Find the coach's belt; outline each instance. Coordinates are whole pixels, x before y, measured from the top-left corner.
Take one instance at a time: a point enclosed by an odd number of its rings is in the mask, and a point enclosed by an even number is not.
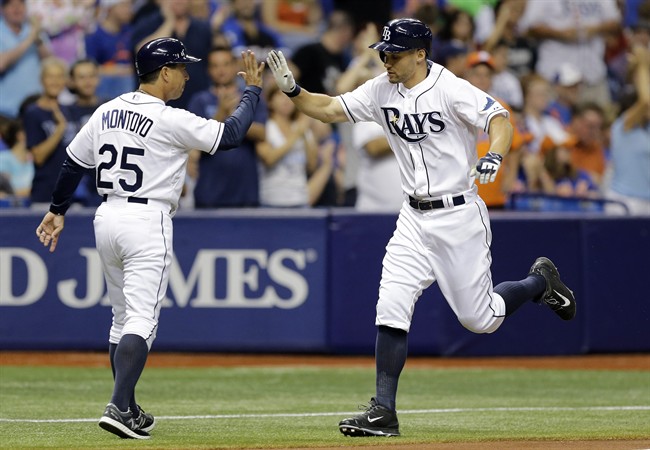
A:
[[[121,203],[121,202],[138,205],[147,205],[148,208],[158,209],[171,214],[173,211],[171,204],[169,202],[156,199],[150,199],[143,197],[137,197],[133,196],[129,197],[122,197],[114,195],[109,195],[103,194],[103,202],[110,203],[112,202],[117,203]]]
[[[149,203],[149,202],[148,198],[138,197],[133,196],[129,197],[126,197],[126,201],[130,203],[145,204],[145,205]],[[103,202],[107,202],[108,198],[108,194],[104,194],[103,197]]]
[[[428,210],[445,208],[445,204],[443,200],[440,199],[436,200],[419,200],[410,196],[409,197],[409,203],[412,208],[420,210]],[[466,203],[463,194],[452,197],[451,200],[454,206],[462,205]]]

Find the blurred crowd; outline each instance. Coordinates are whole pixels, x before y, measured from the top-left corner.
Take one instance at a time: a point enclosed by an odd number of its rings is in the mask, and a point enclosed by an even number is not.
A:
[[[272,48],[283,50],[300,85],[310,91],[336,95],[351,90],[386,70],[375,51],[368,49],[389,19],[409,16],[425,21],[435,34],[429,58],[498,99],[509,109],[515,130],[512,146],[495,183],[479,186],[479,192],[491,210],[523,207],[513,199],[537,194],[548,199],[570,199],[597,204],[613,213],[650,214],[650,0],[95,0],[0,0],[0,205],[42,207],[49,203],[67,145],[101,103],[138,88],[133,63],[135,53],[147,40],[170,35],[183,41],[189,52],[203,60],[187,67],[190,79],[181,98],[169,103],[198,115],[223,121],[237,106],[243,87],[238,73],[242,49],[252,49],[261,62]],[[371,212],[397,212],[404,202],[398,166],[379,125],[371,123],[327,125],[300,114],[267,73],[263,100],[242,147],[210,156],[192,152],[180,209],[242,207],[322,207],[345,206]],[[95,189],[95,173],[89,171],[74,196],[80,206],[94,206],[102,202]],[[478,132],[478,157],[488,152],[487,134]]]

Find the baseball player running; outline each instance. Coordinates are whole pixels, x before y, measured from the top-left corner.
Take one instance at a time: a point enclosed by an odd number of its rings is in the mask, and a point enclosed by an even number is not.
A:
[[[124,94],[99,107],[67,148],[67,158],[62,167],[49,211],[35,231],[40,241],[54,251],[64,224],[64,215],[69,206],[70,199],[85,169],[96,169],[97,190],[104,200],[97,210],[94,220],[96,243],[102,263],[113,313],[113,319],[109,337],[109,354],[114,377],[114,389],[111,400],[99,422],[100,427],[123,438],[148,439],[155,424],[154,416],[144,412],[136,402],[134,392],[156,334],[161,306],[167,287],[172,256],[172,218],[177,208],[184,180],[189,150],[196,148],[209,154],[239,146],[252,122],[261,91],[263,63],[258,64],[252,51],[242,52],[245,71],[240,73],[247,85],[238,107],[223,123],[198,117],[186,111],[166,106],[166,102],[180,97],[189,78],[185,66],[200,60],[187,54],[183,42],[172,38],[159,38],[145,44],[136,55],[136,70],[141,84],[137,91]]]
[[[407,336],[416,302],[424,290],[436,281],[448,303],[463,326],[475,333],[491,333],[497,330],[506,317],[529,300],[547,305],[564,320],[574,318],[576,305],[573,293],[561,282],[557,269],[549,259],[542,257],[535,260],[526,279],[501,283],[493,288],[490,266],[491,231],[486,205],[477,195],[474,180],[477,176],[480,183],[492,182],[510,145],[513,131],[504,108],[491,97],[427,58],[432,38],[431,30],[419,20],[397,18],[383,27],[382,40],[369,47],[378,50],[386,71],[352,91],[336,97],[311,93],[297,85],[282,53],[273,50],[266,59],[279,87],[288,95],[302,112],[323,122],[374,121],[382,126],[399,164],[405,200],[399,214],[395,231],[386,248],[376,311],[376,393],[365,411],[338,423],[340,431],[347,436],[398,436],[399,428],[396,412],[396,395],[399,377],[407,358]],[[489,132],[491,152],[477,161],[476,141],[477,128]]]

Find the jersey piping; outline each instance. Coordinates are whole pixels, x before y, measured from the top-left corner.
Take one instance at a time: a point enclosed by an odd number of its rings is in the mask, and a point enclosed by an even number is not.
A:
[[[70,157],[78,164],[83,167],[87,169],[91,169],[95,167],[95,165],[90,163],[87,163],[79,158],[71,152],[69,145],[66,149],[66,152],[68,155]]]
[[[357,121],[354,117],[350,111],[349,106],[348,108],[347,104],[341,95],[338,96],[338,97],[343,104],[347,112],[348,116],[352,119],[353,123],[357,123]]]
[[[167,267],[166,263],[166,259],[168,251],[167,244],[165,237],[164,230],[164,216],[161,211],[160,216],[161,234],[165,251],[163,259],[163,267],[161,273],[158,289],[156,296],[156,303],[154,307],[154,315],[153,319],[157,321],[156,312],[158,309],[158,303],[160,302],[161,290],[162,285],[165,271]]]
[[[220,142],[224,129],[224,125],[222,122],[218,122],[219,126],[219,129],[216,136],[210,151],[208,153],[212,156],[216,151],[218,147],[217,143]]]
[[[424,152],[422,145],[418,143],[420,150],[421,156],[427,179],[427,193],[430,198],[431,196],[431,181],[428,168],[425,157]],[[442,69],[438,75],[438,76],[431,86],[418,95],[415,100],[415,112],[418,113],[418,102],[419,98],[434,88],[436,84],[442,73]]]

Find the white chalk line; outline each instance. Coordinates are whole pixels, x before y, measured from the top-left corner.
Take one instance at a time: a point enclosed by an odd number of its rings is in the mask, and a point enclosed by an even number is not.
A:
[[[397,410],[399,415],[410,414],[437,414],[460,413],[489,412],[540,412],[581,411],[650,411],[650,406],[587,406],[583,407],[503,407],[481,408],[458,408]],[[284,418],[322,417],[333,416],[347,416],[360,413],[356,412],[329,412],[307,413],[278,413],[256,414],[227,414],[205,415],[163,416],[156,416],[156,420],[190,420],[247,419]],[[41,419],[13,419],[0,417],[0,423],[71,423],[96,422],[98,418]]]

